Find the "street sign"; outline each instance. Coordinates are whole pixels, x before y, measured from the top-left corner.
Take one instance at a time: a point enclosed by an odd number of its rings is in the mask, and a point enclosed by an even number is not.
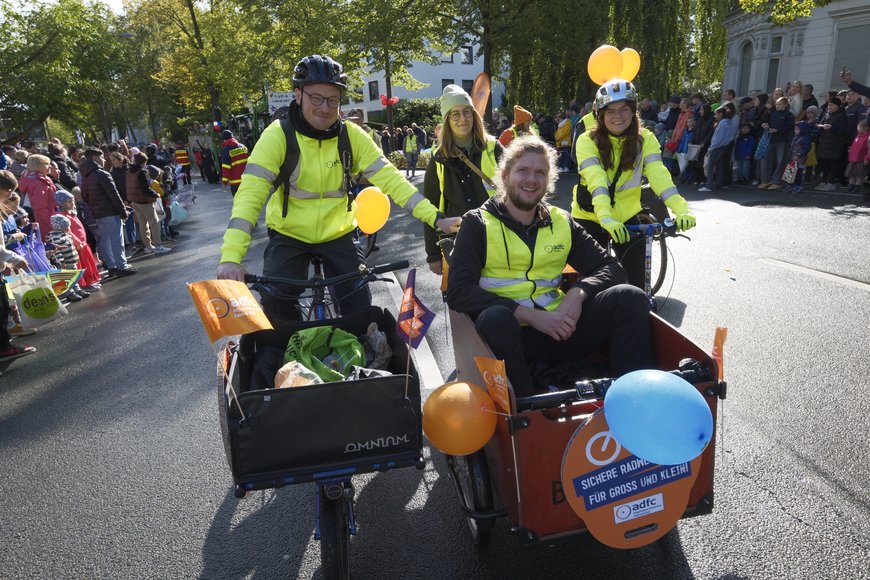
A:
[[[289,106],[293,98],[293,92],[271,92],[267,94],[269,106],[269,114],[273,115],[278,108],[285,106]]]

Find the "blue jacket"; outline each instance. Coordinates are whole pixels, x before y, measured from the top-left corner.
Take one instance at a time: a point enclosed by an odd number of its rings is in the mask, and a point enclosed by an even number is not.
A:
[[[755,149],[755,145],[756,143],[754,138],[751,134],[745,135],[740,135],[738,136],[735,147],[734,156],[735,160],[739,160],[752,159]]]
[[[776,131],[770,135],[771,142],[777,142],[786,141],[790,139],[793,132],[794,122],[794,118],[790,111],[786,110],[784,111],[774,110],[771,114],[768,124],[770,129],[776,129]]]
[[[791,147],[791,156],[803,158],[809,153],[811,140],[810,138],[808,122],[801,122],[797,124],[801,129],[801,133],[798,135],[794,135]]]
[[[716,126],[713,135],[709,148],[711,150],[723,147],[727,147],[731,141],[731,127],[732,119],[722,118]]]

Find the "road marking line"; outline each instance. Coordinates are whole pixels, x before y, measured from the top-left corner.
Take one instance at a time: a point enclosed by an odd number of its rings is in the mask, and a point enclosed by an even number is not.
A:
[[[770,258],[761,258],[760,261],[795,271],[812,275],[816,277],[840,283],[870,292],[870,284],[865,283],[825,272],[812,269],[802,266],[779,260]]]
[[[425,336],[417,349],[410,349],[414,358],[415,364],[419,374],[422,391],[431,391],[445,383],[428,342]],[[395,312],[399,311],[404,293],[401,286],[395,276],[392,272],[383,274],[383,276],[391,279],[394,284],[388,284],[389,290],[396,306]]]

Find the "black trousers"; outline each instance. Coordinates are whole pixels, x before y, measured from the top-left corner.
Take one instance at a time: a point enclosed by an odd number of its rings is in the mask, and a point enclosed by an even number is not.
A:
[[[11,312],[11,308],[7,294],[6,283],[2,276],[0,276],[0,350],[7,350],[11,344],[11,338],[8,329],[8,323]]]
[[[566,341],[557,341],[529,326],[520,326],[509,307],[501,306],[489,307],[478,315],[475,329],[488,344],[497,358],[505,360],[508,377],[517,396],[535,395],[529,362],[543,362],[551,365],[559,362],[580,359],[604,347],[609,353],[610,370],[613,378],[634,370],[653,368],[655,361],[648,302],[644,292],[633,286],[623,283],[603,291],[585,303],[575,333]]]
[[[619,244],[613,242],[614,253],[621,263],[627,274],[629,284],[643,289],[645,285],[645,250],[644,237],[632,239],[626,244]],[[612,240],[610,234],[594,221],[578,219],[577,222],[582,225],[589,235],[606,249],[608,241]],[[640,220],[635,216],[624,222],[626,225],[640,225]]]
[[[309,267],[313,257],[318,256],[323,260],[324,274],[327,278],[358,270],[359,266],[365,262],[354,242],[354,234],[350,233],[335,240],[319,244],[310,244],[269,229],[269,241],[264,253],[263,275],[295,279],[308,279]],[[344,315],[371,306],[371,292],[367,286],[351,294],[359,280],[354,280],[334,286],[340,312]],[[299,320],[299,315],[295,300],[263,297],[261,302],[267,317],[274,322]],[[299,289],[283,288],[282,290],[297,296],[301,293]]]

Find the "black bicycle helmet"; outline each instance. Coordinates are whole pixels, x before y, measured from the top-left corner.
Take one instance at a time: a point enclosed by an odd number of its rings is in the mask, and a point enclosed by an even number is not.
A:
[[[347,88],[347,75],[343,73],[343,66],[339,63],[327,56],[316,55],[312,55],[304,58],[297,63],[294,71],[293,84],[294,88],[300,88],[308,85],[317,83],[334,85],[344,90]]]

